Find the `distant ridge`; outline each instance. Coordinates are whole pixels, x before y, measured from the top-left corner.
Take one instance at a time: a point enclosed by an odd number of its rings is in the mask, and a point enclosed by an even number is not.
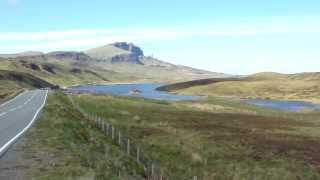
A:
[[[23,52],[14,54],[0,54],[0,57],[3,58],[14,58],[18,57],[31,56],[36,56],[43,55],[43,53],[38,51],[27,51]]]
[[[0,58],[1,64],[0,69],[23,72],[32,74],[53,84],[57,84],[63,86],[67,86],[76,84],[122,82],[154,82],[167,83],[180,82],[200,79],[229,77],[229,75],[194,68],[170,63],[157,59],[151,56],[146,56],[141,48],[132,43],[122,42],[118,42],[106,45],[80,52],[76,51],[58,51],[50,52],[45,54],[41,52],[30,51],[14,54],[3,54]]]

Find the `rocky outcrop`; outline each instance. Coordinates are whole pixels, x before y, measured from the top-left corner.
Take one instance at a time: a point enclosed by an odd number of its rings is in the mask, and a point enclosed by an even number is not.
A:
[[[144,55],[143,51],[139,47],[134,45],[135,44],[123,42],[118,42],[110,45],[126,51],[129,51],[129,53],[125,54],[120,54],[115,56],[111,58],[111,62],[114,63],[128,63],[139,64],[143,64],[140,60]]]
[[[144,54],[140,47],[134,45],[133,43],[122,42],[118,42],[116,43],[111,44],[111,45],[124,50],[129,51],[133,54],[137,56],[144,56]]]
[[[117,55],[111,58],[111,62],[114,63],[126,63],[141,64],[141,65],[143,64],[140,60],[141,57],[134,54],[120,54],[122,55]]]

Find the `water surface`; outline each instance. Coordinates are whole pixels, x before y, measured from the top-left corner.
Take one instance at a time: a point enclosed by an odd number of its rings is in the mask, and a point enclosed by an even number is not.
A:
[[[172,94],[165,92],[161,91],[157,91],[156,88],[157,88],[163,85],[164,84],[153,84],[147,83],[145,84],[124,84],[102,85],[87,85],[72,87],[72,91],[89,93],[98,94],[105,94],[121,96],[130,96],[141,97],[151,99],[161,100],[174,101],[198,100],[202,98],[203,97],[197,96],[189,96]]]
[[[294,112],[298,112],[304,110],[320,110],[320,104],[315,104],[307,102],[299,101],[287,101],[269,100],[246,100],[245,102],[249,104],[250,104],[262,107],[277,109],[282,110]]]

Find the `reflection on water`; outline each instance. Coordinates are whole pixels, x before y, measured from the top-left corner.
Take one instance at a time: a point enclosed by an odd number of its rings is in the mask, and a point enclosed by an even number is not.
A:
[[[132,96],[161,100],[173,101],[194,100],[198,100],[202,98],[203,97],[195,96],[188,96],[171,94],[166,92],[158,91],[157,92],[156,88],[163,85],[161,84],[115,84],[113,85],[87,85],[74,87],[70,90],[77,92],[82,92],[98,94],[106,94],[122,96]]]
[[[320,110],[320,105],[307,102],[297,101],[286,101],[268,100],[246,100],[245,102],[249,104],[250,104],[262,107],[271,108],[289,111],[293,112],[297,112],[303,110],[309,109],[310,110]]]

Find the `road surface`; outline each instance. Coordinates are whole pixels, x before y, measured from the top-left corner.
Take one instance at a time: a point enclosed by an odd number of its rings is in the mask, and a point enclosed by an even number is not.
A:
[[[28,130],[36,119],[45,104],[48,92],[47,90],[35,90],[31,91],[27,91],[19,95],[13,99],[0,105],[0,158],[4,154],[9,147],[25,132]]]

